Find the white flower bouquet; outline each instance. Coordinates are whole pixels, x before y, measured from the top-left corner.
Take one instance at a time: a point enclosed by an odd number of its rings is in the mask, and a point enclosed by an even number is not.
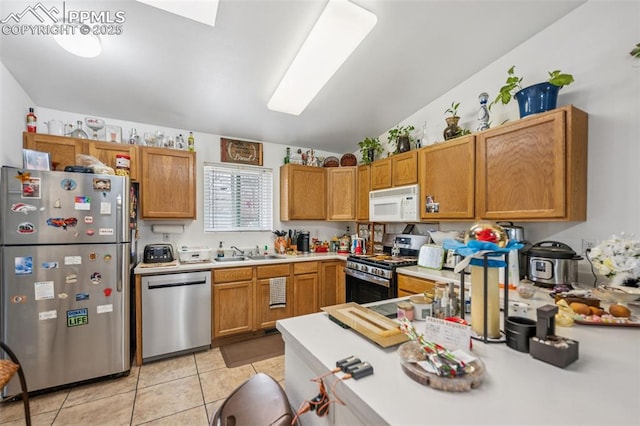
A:
[[[640,241],[628,237],[623,233],[618,236],[614,235],[608,240],[603,241],[599,244],[592,248],[588,256],[593,265],[600,274],[610,279],[610,284],[615,285],[632,284],[637,287],[640,277]]]

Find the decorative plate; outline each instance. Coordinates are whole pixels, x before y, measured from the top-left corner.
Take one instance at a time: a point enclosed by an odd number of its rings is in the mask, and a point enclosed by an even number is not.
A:
[[[351,153],[346,153],[341,157],[340,161],[340,165],[343,166],[353,166],[357,165],[357,159],[355,155]]]
[[[325,167],[337,167],[339,166],[339,162],[338,158],[333,156],[328,156],[330,157],[325,158],[323,165]]]

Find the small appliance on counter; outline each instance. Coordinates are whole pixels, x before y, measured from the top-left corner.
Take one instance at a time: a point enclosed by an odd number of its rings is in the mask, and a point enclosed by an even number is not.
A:
[[[527,250],[525,254],[528,260],[528,278],[536,284],[540,286],[570,285],[578,282],[578,261],[583,259],[569,246],[561,242],[549,241],[543,241],[535,244]]]
[[[171,244],[150,244],[145,246],[143,254],[143,263],[166,263],[174,261],[173,248]]]
[[[179,260],[183,263],[197,263],[206,262],[210,261],[211,257],[211,248],[202,246],[198,247],[192,247],[182,246],[178,251]]]

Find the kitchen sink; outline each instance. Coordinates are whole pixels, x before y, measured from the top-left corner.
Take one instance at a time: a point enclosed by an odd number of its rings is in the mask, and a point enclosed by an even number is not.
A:
[[[271,254],[267,254],[269,255],[251,255],[247,257],[248,259],[252,260],[256,260],[275,259],[283,259],[283,256],[279,255]]]

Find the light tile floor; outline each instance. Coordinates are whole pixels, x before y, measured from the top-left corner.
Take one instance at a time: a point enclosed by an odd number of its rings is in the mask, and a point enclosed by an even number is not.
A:
[[[143,424],[164,425],[208,425],[208,421],[227,396],[237,387],[253,375],[262,372],[270,375],[284,387],[284,355],[234,368],[227,368],[218,347],[207,351],[131,367],[130,376],[75,387],[30,398],[32,425],[139,425]],[[0,425],[25,425],[22,401],[0,402]]]

